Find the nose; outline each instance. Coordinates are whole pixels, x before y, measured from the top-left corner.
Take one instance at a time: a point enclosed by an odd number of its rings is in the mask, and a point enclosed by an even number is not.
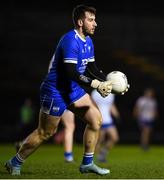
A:
[[[97,24],[95,20],[94,26],[97,27]]]

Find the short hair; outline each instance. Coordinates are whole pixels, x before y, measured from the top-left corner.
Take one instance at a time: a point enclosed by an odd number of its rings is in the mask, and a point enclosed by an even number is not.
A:
[[[74,26],[77,27],[77,22],[80,18],[81,19],[85,17],[85,12],[89,12],[95,14],[96,14],[96,9],[94,7],[88,6],[81,4],[82,5],[77,5],[73,10],[72,14],[72,18]]]

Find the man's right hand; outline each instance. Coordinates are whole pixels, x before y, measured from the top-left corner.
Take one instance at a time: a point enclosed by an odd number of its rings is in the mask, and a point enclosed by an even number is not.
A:
[[[95,79],[93,81],[92,79],[91,87],[95,88],[99,92],[102,97],[104,97],[108,96],[111,92],[112,88],[112,84],[111,81],[107,81],[101,82],[99,80]]]

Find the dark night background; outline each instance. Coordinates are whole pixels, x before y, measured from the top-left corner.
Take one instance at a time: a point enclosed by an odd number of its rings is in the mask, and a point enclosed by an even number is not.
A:
[[[164,15],[163,6],[156,1],[151,2],[141,1],[136,2],[116,1],[100,1],[72,1],[45,1],[40,3],[27,1],[23,2],[11,1],[6,1],[0,5],[0,36],[1,54],[0,58],[1,96],[1,115],[0,138],[0,142],[8,142],[13,141],[17,138],[16,129],[16,125],[19,120],[19,109],[26,97],[32,97],[36,110],[36,121],[33,126],[37,126],[37,113],[39,110],[39,86],[47,71],[48,65],[58,41],[61,36],[72,28],[72,22],[71,15],[73,7],[79,4],[93,5],[97,10],[97,14],[96,18],[98,25],[96,32],[93,38],[95,46],[95,52],[97,64],[107,73],[114,70],[119,70],[123,72],[127,75],[131,87],[128,93],[124,96],[116,96],[116,103],[121,113],[121,121],[117,124],[120,132],[120,143],[138,143],[139,133],[135,119],[132,116],[132,111],[135,101],[142,93],[145,88],[149,86],[155,88],[159,107],[159,117],[155,125],[155,129],[153,139],[153,143],[161,145],[164,141],[164,132],[163,134],[164,118],[163,104],[164,96],[164,50]],[[82,132],[77,128],[75,134],[75,138],[77,142],[81,142],[82,138]],[[84,124],[78,119],[76,119],[77,127],[83,128]]]

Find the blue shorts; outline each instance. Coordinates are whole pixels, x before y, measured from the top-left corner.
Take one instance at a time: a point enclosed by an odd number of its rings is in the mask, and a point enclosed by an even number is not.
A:
[[[140,127],[153,127],[154,125],[154,121],[146,122],[148,121],[140,121],[139,124]]]
[[[101,129],[105,129],[110,128],[115,126],[114,123],[109,123],[111,124],[102,124]]]
[[[62,93],[54,88],[46,88],[47,87],[42,84],[40,90],[40,106],[42,111],[47,114],[54,116],[61,116],[66,109],[67,109],[69,105],[76,101],[86,94],[86,92],[81,88],[76,88],[76,91],[70,93],[62,92]]]

